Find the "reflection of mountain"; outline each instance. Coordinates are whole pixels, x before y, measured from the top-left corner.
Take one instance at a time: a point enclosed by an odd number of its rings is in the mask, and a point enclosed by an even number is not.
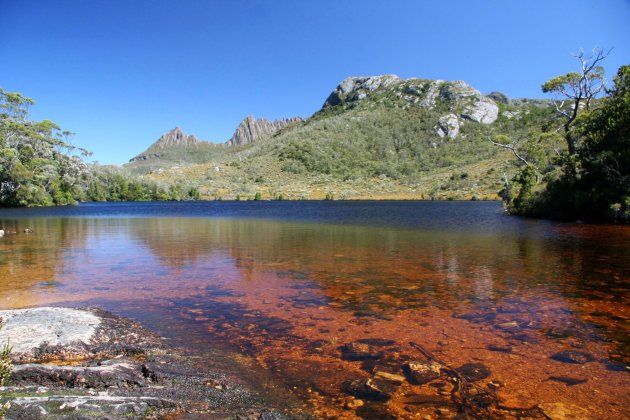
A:
[[[111,267],[118,275],[134,277],[125,271],[138,266],[143,274],[156,273],[162,268],[173,268],[191,278],[200,277],[215,266],[239,270],[241,280],[256,282],[266,278],[263,273],[312,282],[323,288],[321,293],[355,308],[388,309],[429,305],[445,305],[455,309],[466,302],[491,303],[508,293],[524,295],[543,289],[558,296],[605,293],[607,284],[618,289],[625,276],[613,266],[615,249],[592,244],[586,239],[573,243],[549,238],[543,239],[516,234],[465,233],[289,223],[244,219],[158,218],[136,219],[41,219],[4,221],[6,230],[21,230],[27,225],[36,231],[33,235],[8,235],[0,240],[0,287],[11,290],[28,289],[38,284],[51,285],[80,273],[89,252],[98,253],[102,265],[113,252],[93,247],[124,246],[134,247],[133,261],[119,261],[120,268]],[[117,242],[98,241],[101,236],[105,238],[120,237]],[[139,241],[147,247],[136,248],[130,240]],[[117,250],[123,259],[126,250]],[[147,248],[152,252],[145,258]]]
[[[265,272],[297,277],[320,284],[327,296],[352,304],[379,307],[379,299],[374,296],[390,296],[381,306],[390,308],[429,305],[445,305],[455,308],[463,302],[489,301],[500,297],[507,291],[525,294],[544,285],[568,294],[581,284],[586,287],[582,279],[581,248],[557,249],[557,242],[510,234],[499,237],[493,234],[469,232],[463,233],[290,223],[253,220],[173,219],[136,219],[130,226],[134,236],[147,245],[164,266],[182,269],[199,268],[218,258],[240,270],[242,279],[253,281]],[[567,273],[562,277],[552,277],[557,272]],[[347,292],[353,292],[357,292],[349,300]]]
[[[211,254],[216,251],[216,245],[212,245],[214,234],[212,225],[203,220],[187,219],[153,218],[151,219],[138,219],[129,224],[130,232],[133,236],[144,243],[159,260],[159,262],[163,267],[182,268],[193,266],[198,260],[200,256]]]

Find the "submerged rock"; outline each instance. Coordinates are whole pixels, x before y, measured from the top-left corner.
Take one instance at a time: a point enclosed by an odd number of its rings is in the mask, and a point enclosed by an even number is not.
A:
[[[484,379],[490,376],[490,369],[484,365],[480,363],[469,363],[465,364],[455,370],[467,380],[471,382],[476,382]]]
[[[388,381],[397,384],[401,384],[405,381],[405,377],[404,376],[379,370],[374,373],[375,378]]]
[[[585,383],[589,380],[587,378],[583,378],[566,376],[551,376],[547,379],[554,381],[563,383],[568,386],[572,386],[584,383]]]
[[[435,362],[428,362],[410,361],[402,367],[410,382],[419,385],[428,383],[440,377],[443,366]]]
[[[390,382],[372,378],[363,378],[361,379],[354,380],[348,383],[345,388],[348,393],[356,397],[379,401],[384,401],[389,400],[396,389],[396,387]]]
[[[383,352],[378,349],[374,348],[374,346],[364,342],[356,341],[347,344],[342,347],[342,358],[346,360],[357,361],[372,360],[381,358],[383,356]]]
[[[590,418],[588,410],[574,405],[561,403],[543,403],[538,406],[547,417],[552,420],[585,420]]]
[[[591,362],[595,360],[593,356],[587,353],[579,351],[573,350],[567,350],[555,354],[551,356],[552,359],[558,361],[565,363],[582,364],[589,362]]]

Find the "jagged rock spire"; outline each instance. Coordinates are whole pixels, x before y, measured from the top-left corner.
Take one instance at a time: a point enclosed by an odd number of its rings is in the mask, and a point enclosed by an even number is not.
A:
[[[280,130],[292,124],[303,121],[303,119],[298,117],[281,119],[273,121],[270,121],[264,118],[255,119],[254,117],[250,115],[242,121],[231,138],[226,143],[231,146],[235,146],[251,144],[262,138],[270,137]]]

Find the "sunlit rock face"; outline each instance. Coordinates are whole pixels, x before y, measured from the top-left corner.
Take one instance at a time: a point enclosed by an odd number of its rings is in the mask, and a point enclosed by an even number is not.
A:
[[[298,117],[278,119],[279,120],[270,121],[264,118],[255,119],[254,117],[250,115],[242,121],[231,138],[225,143],[231,146],[238,146],[251,144],[260,139],[273,136],[275,134],[280,130],[289,126],[303,121],[303,119]]]

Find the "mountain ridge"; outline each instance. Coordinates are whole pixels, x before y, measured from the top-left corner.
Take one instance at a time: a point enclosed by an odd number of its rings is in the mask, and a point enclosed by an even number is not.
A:
[[[272,121],[265,118],[255,119],[252,115],[248,115],[239,125],[232,136],[226,141],[222,143],[215,143],[198,139],[195,134],[186,135],[181,128],[177,126],[164,134],[143,152],[130,159],[129,163],[162,158],[164,155],[161,151],[171,148],[192,148],[200,146],[218,147],[224,145],[231,147],[250,145],[259,140],[273,136],[279,131],[290,126],[305,121],[300,117],[296,117],[284,118]]]
[[[151,160],[142,170],[155,180],[176,179],[198,189],[203,197],[225,198],[252,197],[259,191],[262,197],[307,198],[319,199],[329,195],[341,198],[360,198],[381,197],[423,199],[430,198],[496,198],[505,178],[517,170],[508,151],[497,147],[488,140],[497,135],[530,136],[532,130],[552,121],[555,112],[549,101],[535,100],[512,100],[498,91],[485,95],[465,82],[412,78],[404,79],[394,75],[347,77],[331,90],[319,110],[306,119],[284,119],[278,124],[251,116],[243,120],[230,140],[204,152],[193,147],[173,148],[171,158],[161,156]]]

